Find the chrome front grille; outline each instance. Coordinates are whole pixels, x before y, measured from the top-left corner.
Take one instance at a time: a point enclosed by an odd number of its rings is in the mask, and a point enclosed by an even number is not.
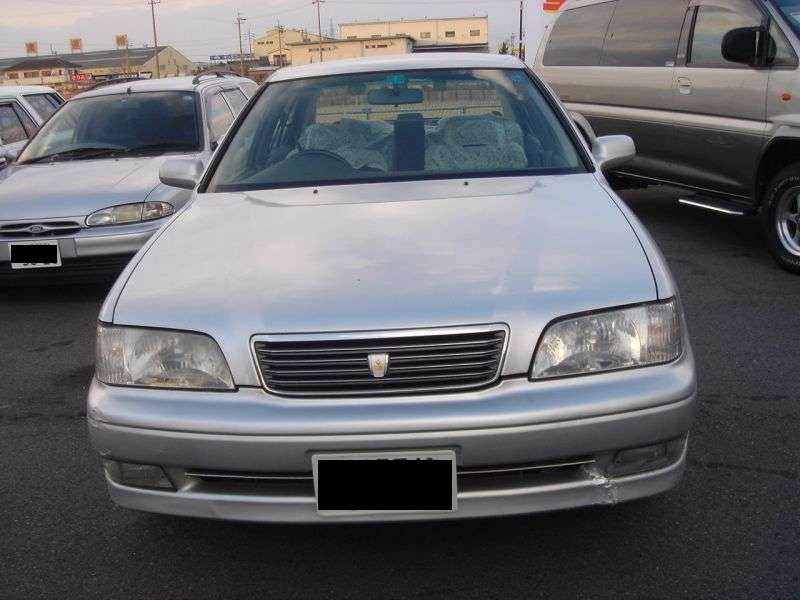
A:
[[[13,223],[0,225],[0,237],[9,238],[39,238],[54,237],[76,233],[81,229],[81,224],[75,221],[45,221],[41,222],[35,222]]]
[[[507,326],[494,324],[489,326],[343,334],[255,336],[253,348],[264,386],[268,391],[283,395],[300,396],[378,395],[405,393],[432,393],[481,387],[498,380],[508,336]],[[388,364],[384,376],[379,376],[381,370],[370,365],[370,355],[384,361],[388,356]]]

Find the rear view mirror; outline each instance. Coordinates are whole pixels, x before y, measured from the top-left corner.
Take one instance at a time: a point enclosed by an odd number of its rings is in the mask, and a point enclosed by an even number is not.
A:
[[[635,145],[633,139],[626,135],[611,135],[594,138],[592,146],[592,153],[599,165],[602,171],[606,171],[622,165],[634,158],[636,153]]]
[[[414,104],[423,102],[423,94],[422,90],[415,88],[393,87],[395,88],[387,88],[375,89],[368,92],[367,97],[368,103],[372,105],[389,105]]]
[[[739,63],[753,66],[757,65],[759,52],[759,41],[766,33],[765,29],[761,27],[747,27],[734,29],[726,33],[722,41],[722,55],[724,59],[730,62]]]
[[[9,164],[15,161],[19,154],[21,149],[19,148],[5,148],[0,150],[0,160],[5,160],[6,163]]]
[[[164,162],[161,166],[159,172],[159,177],[161,182],[166,185],[179,188],[192,190],[197,185],[202,175],[204,168],[202,161],[194,159],[172,159]]]

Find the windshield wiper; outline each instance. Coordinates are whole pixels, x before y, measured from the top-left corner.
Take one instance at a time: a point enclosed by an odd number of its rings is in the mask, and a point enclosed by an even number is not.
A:
[[[167,151],[192,151],[197,149],[195,145],[188,143],[164,142],[158,143],[145,144],[128,148],[119,151],[119,154],[130,154]]]
[[[26,160],[19,164],[28,164],[50,160],[54,160],[58,158],[77,159],[83,159],[110,155],[120,151],[120,148],[110,147],[86,147],[52,153]]]

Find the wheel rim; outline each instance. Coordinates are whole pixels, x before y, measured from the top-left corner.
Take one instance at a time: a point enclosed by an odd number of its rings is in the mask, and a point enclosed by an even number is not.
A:
[[[800,188],[794,188],[787,191],[782,197],[778,204],[776,213],[777,217],[777,226],[779,238],[784,248],[793,255],[800,256]]]

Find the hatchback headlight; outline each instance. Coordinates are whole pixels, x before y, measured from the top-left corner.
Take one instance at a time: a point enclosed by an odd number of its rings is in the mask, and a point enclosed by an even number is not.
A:
[[[568,318],[552,323],[544,333],[535,355],[531,372],[531,379],[543,379],[594,373],[670,362],[681,354],[681,319],[676,299],[664,302],[650,303],[632,307]]]
[[[95,226],[116,225],[133,223],[152,220],[168,216],[174,212],[174,208],[170,203],[157,201],[153,202],[136,203],[120,205],[104,208],[89,215],[86,219],[86,224],[91,227]]]
[[[96,352],[96,376],[98,381],[111,385],[137,386],[183,389],[232,390],[234,386],[228,365],[218,345],[211,337],[198,333],[139,328],[110,326],[98,325]]]

